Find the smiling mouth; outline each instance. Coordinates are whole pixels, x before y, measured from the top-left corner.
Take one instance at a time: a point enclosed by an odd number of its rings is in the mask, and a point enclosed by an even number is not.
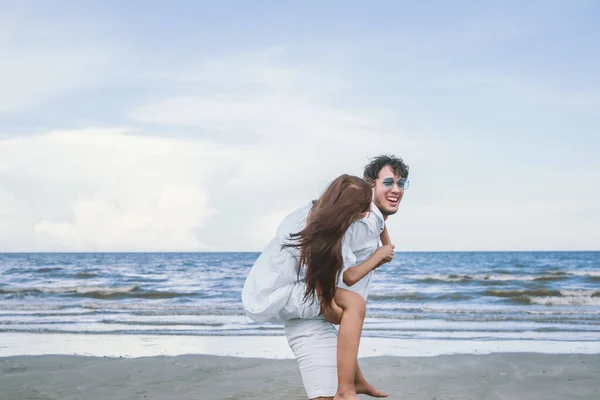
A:
[[[392,198],[393,197],[388,197],[385,199],[393,205],[397,205],[399,200],[399,199],[394,197]]]

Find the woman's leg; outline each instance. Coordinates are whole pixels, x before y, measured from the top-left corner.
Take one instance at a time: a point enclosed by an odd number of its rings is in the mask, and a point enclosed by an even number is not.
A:
[[[357,362],[357,368],[354,380],[355,388],[357,394],[365,394],[372,397],[378,397],[380,398],[389,396],[390,395],[377,389],[368,382],[362,373],[360,367]],[[343,314],[343,309],[336,304],[335,299],[328,307],[322,307],[321,311],[325,317],[326,320],[332,323],[339,325]],[[329,399],[329,397],[318,398],[317,400]]]
[[[357,394],[365,394],[369,396],[374,397],[381,398],[389,396],[389,394],[381,391],[377,389],[367,381],[362,372],[359,365],[357,363],[357,369],[355,377],[355,388]]]
[[[337,305],[343,309],[343,313],[338,334],[337,362],[338,380],[338,389],[336,394],[334,400],[358,399],[355,387],[355,378],[358,368],[357,357],[362,329],[366,312],[366,305],[364,299],[358,294],[341,288],[337,288],[334,299]]]

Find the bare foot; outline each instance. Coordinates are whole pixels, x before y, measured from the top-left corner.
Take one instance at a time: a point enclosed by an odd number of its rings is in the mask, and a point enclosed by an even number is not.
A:
[[[357,393],[355,392],[337,392],[333,398],[333,400],[361,400],[357,397]]]
[[[372,397],[381,398],[387,397],[390,395],[377,389],[365,380],[355,383],[356,394],[365,394]]]

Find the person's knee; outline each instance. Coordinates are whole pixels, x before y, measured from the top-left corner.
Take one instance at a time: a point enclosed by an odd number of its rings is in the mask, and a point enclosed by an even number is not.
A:
[[[350,313],[364,320],[366,313],[366,305],[365,300],[362,296],[357,293],[348,290],[340,289],[336,294],[335,300],[343,310],[343,313]]]
[[[366,302],[361,297],[361,301],[356,303],[358,304],[356,305],[357,309],[357,312],[359,316],[362,320],[364,320],[366,316]]]
[[[356,296],[352,298],[352,299],[349,303],[347,310],[344,310],[344,312],[351,312],[353,313],[361,319],[364,320],[366,316],[366,303],[362,297],[360,296]]]

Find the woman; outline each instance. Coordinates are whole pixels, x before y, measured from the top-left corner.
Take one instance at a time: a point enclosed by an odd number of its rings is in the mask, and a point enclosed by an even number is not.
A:
[[[282,248],[293,248],[299,252],[299,265],[304,269],[298,269],[298,278],[303,270],[305,286],[304,301],[315,301],[316,296],[323,307],[335,310],[341,308],[341,320],[337,340],[337,362],[338,384],[334,400],[357,399],[356,384],[370,386],[364,379],[358,368],[357,355],[366,308],[364,299],[357,293],[338,287],[339,281],[350,287],[380,265],[392,259],[393,251],[385,230],[382,234],[383,247],[379,248],[369,259],[359,265],[355,265],[356,259],[350,249],[346,240],[346,233],[353,222],[363,219],[369,214],[372,201],[372,188],[365,180],[349,175],[342,175],[333,181],[309,212],[304,229],[290,235],[288,243],[283,244]],[[286,324],[286,332],[290,346],[296,355],[308,396],[312,399],[331,395],[323,388],[331,384],[321,381],[324,375],[319,372],[319,331],[313,331],[313,335],[289,333]],[[371,387],[371,393],[384,397],[385,393],[378,392]],[[296,327],[304,322],[298,320]],[[310,320],[305,323],[311,324]]]

